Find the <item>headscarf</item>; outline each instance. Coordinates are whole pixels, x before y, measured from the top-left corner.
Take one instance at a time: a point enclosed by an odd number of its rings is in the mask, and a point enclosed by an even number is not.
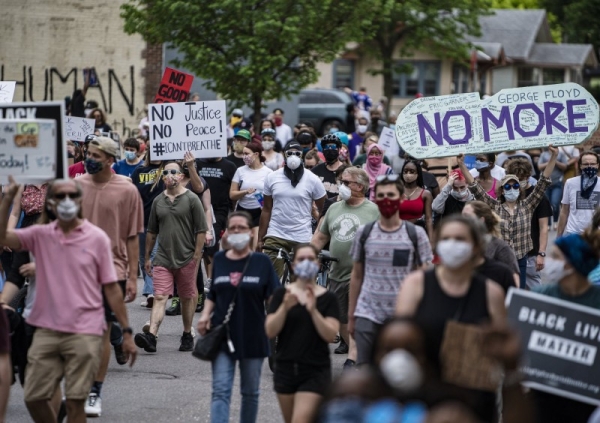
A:
[[[374,189],[377,177],[381,175],[386,175],[389,171],[390,167],[383,162],[383,155],[385,151],[381,145],[375,144],[371,144],[367,149],[366,158],[366,162],[363,168],[367,173],[369,177],[369,183],[371,195],[370,194],[370,199],[373,200],[375,191]],[[373,166],[369,161],[369,153],[376,147],[382,154],[382,158],[381,163],[377,166]]]
[[[285,164],[283,169],[285,176],[289,178],[291,182],[292,187],[296,187],[303,175],[304,171],[304,166],[301,164],[298,168],[294,170],[290,169],[287,165],[287,158],[285,154],[288,150],[293,149],[297,150],[301,152],[303,151],[303,147],[296,141],[289,141],[286,145],[283,151],[284,152]]]
[[[556,239],[555,243],[565,256],[568,261],[574,268],[577,272],[587,277],[599,264],[599,259],[597,254],[586,240],[580,234],[571,234],[566,236]]]

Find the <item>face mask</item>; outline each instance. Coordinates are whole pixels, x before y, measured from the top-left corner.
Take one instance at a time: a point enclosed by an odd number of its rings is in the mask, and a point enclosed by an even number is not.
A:
[[[302,153],[303,157],[313,148],[310,147],[303,147]]]
[[[352,195],[352,191],[351,190],[348,186],[344,185],[341,185],[338,191],[340,196],[343,201],[346,201],[350,199]]]
[[[509,190],[504,190],[503,194],[507,202],[515,202],[518,198],[520,194],[520,193],[519,189],[513,189]]]
[[[466,201],[466,200],[469,196],[469,191],[466,189],[462,191],[451,190],[451,194],[456,200],[461,201]]]
[[[523,187],[527,187],[529,182],[528,180],[522,180],[524,181],[519,181],[520,186]]]
[[[57,204],[56,209],[56,213],[58,217],[61,221],[69,222],[76,218],[79,211],[79,207],[71,198],[67,197],[62,200]]]
[[[359,134],[363,134],[366,133],[367,129],[367,125],[358,125],[357,130]]]
[[[474,165],[475,169],[480,170],[481,170],[485,169],[489,167],[489,163],[487,162],[480,161],[476,161]]]
[[[237,153],[242,153],[245,147],[244,145],[238,142],[234,142],[233,145],[233,150]]]
[[[398,349],[390,352],[383,357],[380,363],[381,372],[388,383],[394,389],[403,393],[411,393],[416,391],[422,384],[423,380],[423,376],[421,368],[415,357],[410,353],[403,349]]]
[[[232,127],[236,125],[237,123],[241,122],[242,118],[240,117],[234,117],[233,115],[230,119],[230,124]]]
[[[308,259],[306,259],[301,262],[295,265],[294,270],[294,274],[299,278],[307,280],[313,280],[316,278],[319,268],[318,264]]]
[[[244,155],[243,157],[243,161],[247,166],[251,166],[254,161],[254,157],[253,155],[249,155],[249,156]]]
[[[98,162],[90,158],[86,158],[84,162],[84,166],[87,173],[92,175],[95,174],[99,173],[104,168],[104,164],[102,162]]]
[[[301,158],[297,156],[291,156],[286,159],[286,164],[289,169],[294,170],[301,166],[302,162]]]
[[[394,200],[387,198],[380,200],[376,200],[376,203],[381,214],[383,216],[388,219],[398,213],[399,207],[402,200],[398,199]]]
[[[331,127],[329,131],[330,134],[333,134],[340,131],[340,129],[335,127]]]
[[[178,175],[169,175],[162,178],[167,188],[173,188],[177,187],[180,181],[181,177]]]
[[[327,164],[332,164],[336,162],[338,160],[339,156],[339,150],[335,149],[337,150],[324,150],[323,154],[324,154]]]
[[[273,149],[274,148],[275,142],[273,141],[262,141],[262,145],[264,150],[268,151]]]
[[[467,242],[450,239],[438,242],[436,250],[443,265],[451,269],[455,269],[461,266],[467,262],[472,258],[472,245]]]
[[[381,164],[383,159],[382,156],[378,156],[370,155],[372,156],[368,156],[368,161],[371,166],[378,166]]]
[[[406,183],[410,183],[414,182],[417,178],[417,174],[403,174],[403,178]]]
[[[273,119],[276,126],[281,126],[283,123],[283,121],[281,117],[274,117],[274,119]]]
[[[125,151],[125,156],[126,160],[131,161],[135,160],[137,157],[137,156],[136,152],[129,151]]]
[[[341,149],[339,155],[339,159],[344,161],[348,159],[348,151],[344,149]]]
[[[232,248],[237,251],[241,251],[247,247],[249,243],[251,238],[250,233],[237,233],[235,234],[231,234],[227,236],[227,241]]]
[[[565,277],[572,273],[572,270],[565,270],[565,261],[556,259],[550,257],[546,257],[544,267],[541,271],[542,284],[553,285],[557,284]]]
[[[589,178],[593,178],[597,176],[598,170],[597,168],[593,167],[586,167],[581,169],[582,175],[584,175],[588,177]]]

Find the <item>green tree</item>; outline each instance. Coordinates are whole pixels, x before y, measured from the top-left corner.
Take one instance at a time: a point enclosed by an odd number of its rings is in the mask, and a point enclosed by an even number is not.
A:
[[[373,40],[365,45],[363,50],[373,55],[381,63],[381,67],[369,70],[373,74],[383,76],[383,94],[390,100],[393,96],[393,78],[395,73],[408,71],[406,66],[399,66],[394,58],[397,51],[401,57],[408,57],[418,50],[424,49],[438,57],[454,59],[459,62],[468,62],[471,47],[465,40],[466,35],[479,35],[479,17],[489,12],[492,0],[457,0],[450,2],[443,0],[386,0],[382,5],[373,24],[376,30]]]
[[[372,6],[383,0],[354,1],[340,0],[258,0],[247,2],[236,0],[132,0],[121,6],[126,33],[139,33],[150,43],[168,43],[183,53],[183,59],[173,65],[185,67],[206,80],[206,86],[231,102],[235,106],[252,105],[257,124],[263,100],[277,99],[297,93],[309,84],[317,81],[319,74],[316,65],[320,62],[332,62],[349,41],[361,41],[370,35],[368,29],[377,9]]]
[[[576,43],[593,44],[597,53],[600,46],[600,27],[598,26],[597,19],[600,13],[600,0],[540,0],[545,8],[557,18],[550,23],[556,28],[559,28],[562,34],[562,41],[570,43]]]

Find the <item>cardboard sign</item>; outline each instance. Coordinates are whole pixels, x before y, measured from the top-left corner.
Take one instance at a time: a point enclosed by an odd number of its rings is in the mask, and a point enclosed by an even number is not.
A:
[[[0,81],[0,103],[10,103],[12,102],[16,86],[16,81]]]
[[[4,119],[14,120],[15,119],[50,119],[56,121],[56,135],[57,139],[56,146],[56,178],[68,178],[67,164],[66,137],[64,131],[65,127],[64,123],[65,109],[65,104],[61,101],[56,101],[52,102],[38,102],[16,103],[10,103],[0,104],[0,125]]]
[[[67,140],[84,142],[87,135],[94,134],[95,126],[95,120],[93,119],[82,118],[70,116],[65,116],[64,119],[66,138]]]
[[[400,112],[396,124],[396,138],[402,148],[409,154],[417,158],[427,158],[453,156],[460,154],[474,154],[546,147],[551,144],[558,146],[572,145],[582,143],[594,133],[598,126],[600,116],[598,104],[591,94],[575,83],[508,89],[480,101],[478,93],[459,94],[415,99]]]
[[[163,75],[159,89],[154,102],[157,103],[163,103],[184,102],[188,100],[190,90],[193,82],[194,76],[168,67],[167,66]]]
[[[385,155],[391,158],[399,154],[399,146],[395,139],[394,130],[388,127],[384,127],[380,135],[378,144],[382,146],[385,150]]]
[[[524,363],[521,369],[525,377],[524,386],[595,405],[600,405],[600,311],[592,308],[527,291],[511,288],[506,299],[509,320],[516,326],[520,333],[524,350]]]
[[[9,120],[0,122],[0,184],[8,184],[8,176],[12,176],[20,183],[41,183],[55,178],[56,170],[56,148],[57,138],[55,121],[48,119],[39,120],[24,119],[20,120]]]
[[[226,138],[227,140],[226,104],[224,100],[217,101],[149,104],[149,120],[150,148],[151,160],[182,160],[186,151],[191,151],[196,158],[206,158],[225,157],[227,153]]]

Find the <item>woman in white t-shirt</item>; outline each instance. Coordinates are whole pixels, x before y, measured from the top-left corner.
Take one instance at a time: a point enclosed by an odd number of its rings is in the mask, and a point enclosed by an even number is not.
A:
[[[270,128],[264,128],[261,132],[262,146],[264,150],[262,154],[265,159],[264,165],[274,171],[282,167],[284,163],[284,159],[282,154],[275,151],[274,148],[276,144],[276,133],[274,129]],[[265,121],[263,122],[267,123],[270,121]]]
[[[262,208],[264,203],[263,198],[263,193],[265,177],[273,171],[263,164],[266,158],[262,156],[263,148],[260,144],[251,141],[243,150],[243,158],[245,165],[237,169],[232,181],[230,189],[230,197],[232,201],[237,201],[237,206],[236,210],[248,212],[252,218],[252,249],[256,249],[256,244],[258,237],[258,230]]]

